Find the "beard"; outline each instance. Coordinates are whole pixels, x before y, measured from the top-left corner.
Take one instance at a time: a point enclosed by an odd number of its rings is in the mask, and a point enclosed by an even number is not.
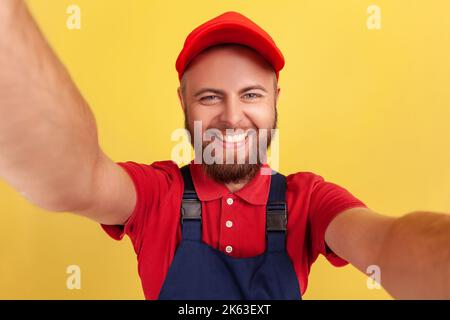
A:
[[[214,180],[220,183],[226,184],[231,183],[238,183],[246,181],[249,181],[254,178],[259,171],[262,165],[261,163],[251,164],[220,164],[214,163],[212,164],[203,164],[203,168],[207,175]]]
[[[223,184],[244,182],[252,180],[258,173],[260,169],[265,162],[261,161],[261,159],[266,159],[267,151],[271,143],[272,138],[271,129],[276,129],[277,125],[277,110],[275,106],[275,119],[272,128],[268,128],[268,133],[266,136],[267,143],[261,146],[258,132],[254,138],[253,143],[256,143],[256,155],[253,155],[253,158],[256,158],[256,163],[235,163],[215,163],[207,164],[202,158],[202,168],[207,175],[215,181]],[[193,143],[194,131],[189,124],[186,112],[185,115],[185,129],[189,132]],[[205,149],[209,144],[214,142],[204,141],[202,140],[202,148],[201,153],[202,157]],[[237,130],[243,128],[206,128],[209,129],[217,129],[223,133],[226,129],[232,129]],[[254,148],[249,148],[249,153],[245,161],[246,162],[251,158],[250,152],[254,152]],[[247,137],[250,141],[251,136]],[[246,144],[250,144],[250,142],[246,142]]]

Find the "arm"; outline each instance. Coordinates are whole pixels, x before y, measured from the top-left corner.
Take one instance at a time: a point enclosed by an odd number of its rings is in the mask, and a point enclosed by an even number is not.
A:
[[[99,146],[95,121],[92,112],[70,78],[69,74],[48,45],[29,13],[23,0],[1,0],[0,6],[0,176],[34,204],[51,211],[70,211],[78,213],[103,223],[118,224],[124,222],[132,211],[135,199],[134,189],[131,180],[123,170],[104,155]]]
[[[376,265],[380,267],[381,275],[381,284],[394,298],[407,299],[450,299],[450,215],[425,212],[414,212],[399,218],[386,217],[378,214],[366,208],[352,208],[341,213],[331,222],[326,232],[325,237],[327,244],[334,252],[348,261],[365,274],[368,265]]]

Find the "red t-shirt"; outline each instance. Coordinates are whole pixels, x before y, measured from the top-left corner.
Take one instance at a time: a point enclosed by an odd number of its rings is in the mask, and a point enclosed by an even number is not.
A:
[[[180,210],[184,183],[178,166],[173,161],[160,161],[149,165],[132,162],[118,163],[132,177],[137,195],[137,202],[133,212],[124,226],[101,226],[114,239],[121,240],[126,233],[130,238],[138,258],[138,270],[146,299],[157,299],[178,245],[181,239]],[[203,171],[201,165],[191,163],[191,174],[198,196],[202,203],[202,238],[205,243],[225,253],[228,246],[229,255],[237,258],[257,256],[265,251],[265,207],[268,197],[271,176],[258,174],[240,190],[231,194],[226,187],[210,179]],[[306,291],[310,267],[321,253],[335,266],[343,266],[348,263],[327,248],[324,237],[328,225],[335,216],[344,210],[353,207],[367,207],[345,189],[333,183],[324,181],[322,177],[311,172],[300,172],[287,176],[287,190],[286,199],[288,211],[287,238],[286,249],[295,270],[302,294]]]

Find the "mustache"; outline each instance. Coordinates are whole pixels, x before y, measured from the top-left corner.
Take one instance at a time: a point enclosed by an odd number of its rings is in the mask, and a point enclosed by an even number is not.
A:
[[[211,134],[212,133],[219,133],[223,135],[232,134],[246,133],[247,134],[258,133],[258,134],[264,131],[269,131],[274,128],[257,128],[253,127],[241,128],[231,128],[227,127],[223,128],[219,127],[208,127],[203,130],[202,134],[204,135],[207,133]]]
[[[233,131],[245,131],[243,132],[250,130],[254,130],[256,131],[260,129],[261,128],[249,127],[245,128],[239,127],[227,127],[223,126],[218,127],[216,126],[214,127],[212,126],[205,129],[206,130],[217,130],[222,132]]]

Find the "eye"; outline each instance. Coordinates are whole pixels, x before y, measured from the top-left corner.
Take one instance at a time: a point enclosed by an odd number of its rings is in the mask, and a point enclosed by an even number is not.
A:
[[[244,95],[245,98],[252,99],[258,98],[262,96],[261,94],[253,93],[248,93]]]
[[[215,95],[208,95],[210,96],[205,96],[201,98],[200,97],[200,101],[207,102],[213,101],[217,99],[219,97]]]

